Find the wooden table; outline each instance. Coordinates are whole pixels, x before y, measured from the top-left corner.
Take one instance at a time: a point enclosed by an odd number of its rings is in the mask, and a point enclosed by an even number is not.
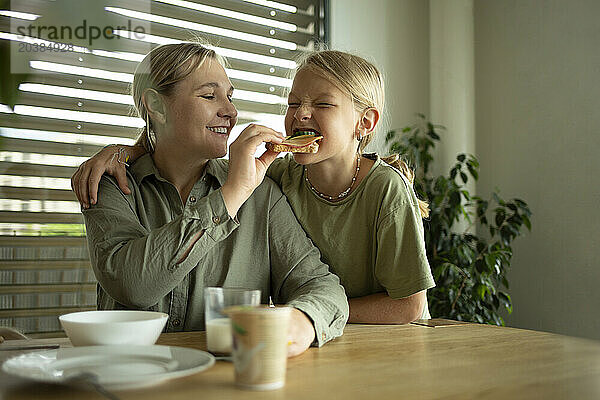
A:
[[[233,365],[219,360],[211,369],[188,377],[175,379],[151,388],[114,392],[121,399],[153,400],[158,399],[245,399],[311,399],[461,399],[600,399],[600,342],[541,332],[474,324],[466,324],[434,327],[412,324],[400,326],[347,325],[344,336],[318,349],[312,348],[303,354],[288,361],[287,382],[283,389],[267,392],[242,391],[233,385]],[[5,386],[4,399],[103,399],[98,393],[54,385],[44,385],[21,381]],[[158,343],[204,349],[206,344],[204,332],[162,334]],[[35,342],[48,343],[53,339],[40,339]],[[64,345],[70,345],[66,339],[58,339]],[[0,379],[8,382],[8,375],[1,375]]]

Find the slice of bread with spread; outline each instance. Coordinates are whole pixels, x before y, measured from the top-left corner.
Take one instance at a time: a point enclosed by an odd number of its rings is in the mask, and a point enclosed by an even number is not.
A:
[[[319,148],[319,141],[323,138],[320,134],[310,131],[299,131],[289,136],[280,144],[268,143],[265,145],[270,150],[277,152],[308,153],[316,153]]]

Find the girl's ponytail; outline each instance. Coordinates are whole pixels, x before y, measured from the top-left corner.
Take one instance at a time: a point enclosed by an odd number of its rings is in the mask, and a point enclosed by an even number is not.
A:
[[[400,158],[398,154],[393,154],[386,157],[382,157],[382,160],[395,168],[407,178],[411,185],[415,184],[414,183],[415,172],[409,167],[407,163]],[[428,218],[430,210],[427,202],[417,198],[420,213],[423,218]]]

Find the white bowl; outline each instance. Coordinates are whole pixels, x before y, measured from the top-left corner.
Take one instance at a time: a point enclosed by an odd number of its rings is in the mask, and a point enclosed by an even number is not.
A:
[[[60,323],[74,346],[105,345],[151,345],[155,343],[162,331],[168,318],[167,314],[158,312],[144,311],[116,310],[118,311],[92,311],[69,313],[59,317]]]

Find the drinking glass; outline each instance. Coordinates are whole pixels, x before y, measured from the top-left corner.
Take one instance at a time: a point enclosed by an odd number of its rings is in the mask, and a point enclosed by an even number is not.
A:
[[[256,306],[260,305],[261,291],[252,289],[240,288],[206,287],[204,292],[205,300],[205,319],[207,338],[207,347],[209,352],[219,355],[230,355],[232,347],[232,339],[230,318],[222,311],[226,308],[239,305]]]

